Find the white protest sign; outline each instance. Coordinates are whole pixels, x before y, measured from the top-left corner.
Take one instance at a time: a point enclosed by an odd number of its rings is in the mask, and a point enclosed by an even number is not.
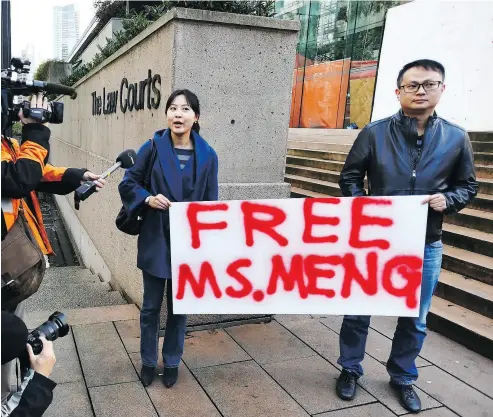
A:
[[[398,197],[374,197],[233,201],[174,203],[170,209],[171,247],[174,311],[178,314],[330,314],[418,316],[428,206],[420,204],[424,196],[402,196]]]

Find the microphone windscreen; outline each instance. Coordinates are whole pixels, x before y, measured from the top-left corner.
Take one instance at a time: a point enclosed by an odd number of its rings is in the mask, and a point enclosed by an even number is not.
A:
[[[134,150],[130,149],[123,151],[118,157],[117,156],[116,162],[120,162],[122,168],[127,169],[133,166],[136,160],[136,154]]]
[[[20,356],[26,349],[28,334],[27,327],[21,319],[13,314],[2,310],[1,315],[1,364],[3,365]]]

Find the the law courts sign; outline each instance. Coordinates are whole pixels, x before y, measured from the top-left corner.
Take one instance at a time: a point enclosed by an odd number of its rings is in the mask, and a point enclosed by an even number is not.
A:
[[[123,114],[127,111],[149,109],[153,108],[156,109],[160,106],[161,96],[160,88],[161,86],[161,76],[158,74],[153,75],[151,69],[149,69],[147,78],[141,81],[133,83],[129,82],[127,78],[123,77],[118,90],[106,92],[106,87],[103,87],[102,95],[97,95],[97,91],[91,92],[92,100],[92,115],[111,114],[117,112],[118,106]]]

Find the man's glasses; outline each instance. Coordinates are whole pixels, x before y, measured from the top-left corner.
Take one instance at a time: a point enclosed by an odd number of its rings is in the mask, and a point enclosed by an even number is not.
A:
[[[415,93],[420,89],[421,85],[425,91],[432,91],[438,89],[439,87],[442,83],[441,81],[428,81],[420,84],[416,83],[412,83],[405,85],[400,86],[399,89],[403,89],[405,93]]]

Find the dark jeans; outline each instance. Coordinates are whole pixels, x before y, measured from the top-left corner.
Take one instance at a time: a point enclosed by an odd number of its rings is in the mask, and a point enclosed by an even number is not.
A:
[[[397,326],[394,336],[389,360],[387,362],[387,370],[393,382],[402,385],[409,385],[418,379],[418,372],[414,361],[420,353],[426,334],[426,318],[430,307],[433,294],[437,284],[441,268],[443,247],[442,242],[438,241],[425,246],[422,279],[420,309],[419,317],[415,318],[409,317],[399,317]],[[363,376],[363,369],[361,363],[364,357],[367,337],[371,316],[345,316],[343,322],[340,333],[340,357],[337,362],[345,369],[359,376]]]
[[[167,307],[168,313],[163,346],[162,351],[164,367],[172,368],[178,367],[184,350],[184,345],[186,326],[186,315],[178,315],[172,314],[172,308],[173,304],[172,295],[172,283],[171,279],[166,279],[158,278],[143,271],[144,289],[143,303],[140,315],[141,343],[141,357],[143,365],[156,367],[158,358],[158,335],[160,320],[160,312],[165,288],[166,286]]]

